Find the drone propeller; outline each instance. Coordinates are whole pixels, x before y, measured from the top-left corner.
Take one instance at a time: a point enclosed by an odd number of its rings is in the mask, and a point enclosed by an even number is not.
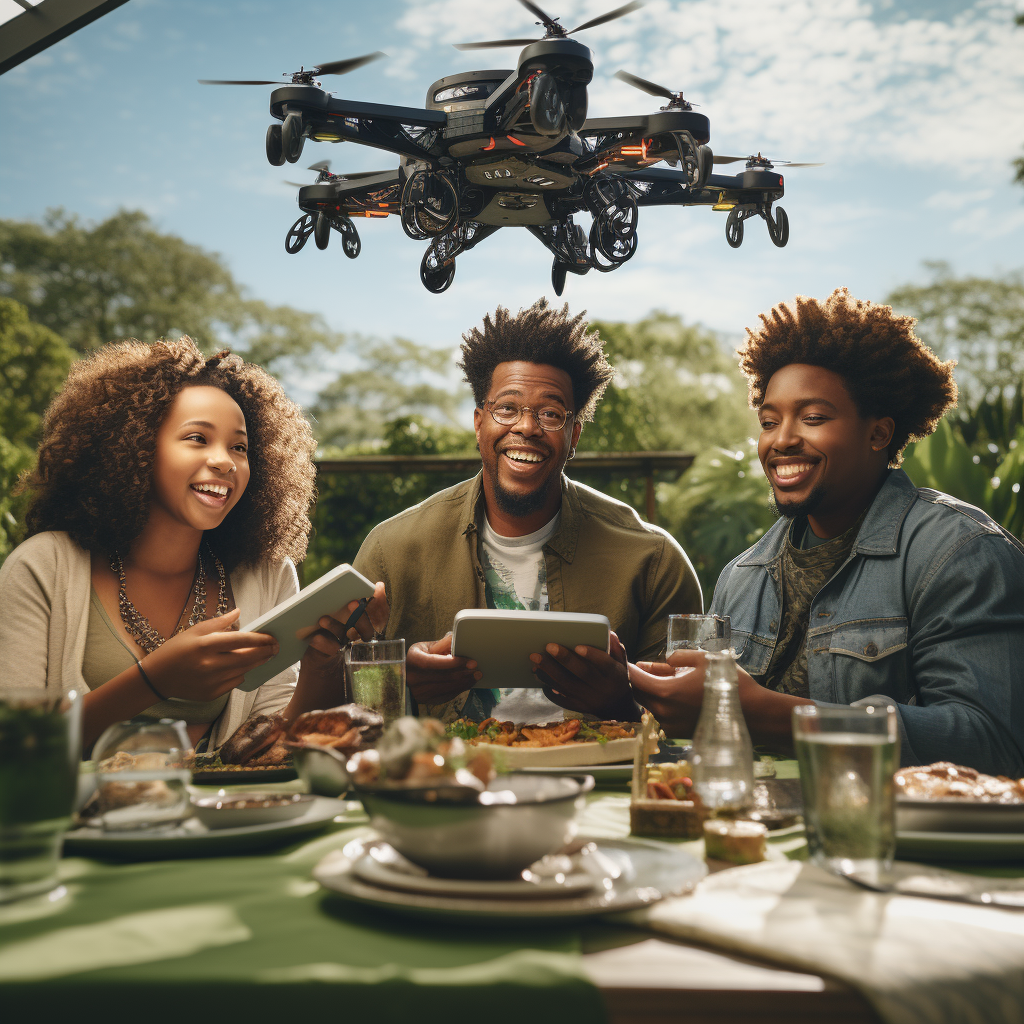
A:
[[[791,167],[814,167],[823,166],[823,163],[799,162],[794,162],[783,160],[772,160],[759,154],[744,157],[740,156],[730,156],[714,155],[714,164],[728,164],[742,161],[750,165],[758,165],[768,167],[772,167],[776,165],[783,165]]]
[[[650,95],[668,99],[669,103],[664,109],[691,110],[693,105],[684,99],[683,91],[673,92],[665,87],[626,72],[619,70],[614,77]]]
[[[323,63],[308,70],[304,68],[289,74],[293,84],[310,84],[315,77],[322,75],[344,75],[388,55],[380,51],[348,59]],[[199,84],[220,85],[281,85],[286,83],[269,80],[199,80]],[[287,72],[283,77],[289,77]]]
[[[519,0],[525,7],[540,19],[540,23],[545,29],[544,39],[557,38],[566,38],[570,35],[608,22],[633,12],[644,5],[645,0],[634,0],[603,15],[593,18],[570,30],[565,29],[559,22],[559,18],[552,18],[538,6],[529,0]],[[518,38],[468,43],[454,44],[455,48],[463,51],[511,46],[525,46],[540,40],[530,38]]]
[[[330,174],[331,161],[326,159],[317,162],[309,166],[309,170],[318,172],[318,175],[322,173],[328,176],[330,180],[356,180],[376,175],[382,173],[381,171],[374,171],[352,172],[340,174]],[[309,183],[300,183],[284,179],[285,184],[299,188],[306,187]]]

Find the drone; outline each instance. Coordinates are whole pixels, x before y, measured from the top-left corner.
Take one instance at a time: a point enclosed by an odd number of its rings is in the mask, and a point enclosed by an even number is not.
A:
[[[379,52],[299,69],[286,83],[260,80],[202,80],[202,84],[279,85],[272,93],[265,154],[274,167],[299,161],[306,140],[335,143],[351,142],[399,155],[397,169],[343,174],[331,173],[329,161],[313,163],[317,181],[298,187],[299,217],[286,233],[286,252],[299,253],[311,235],[320,250],[338,233],[345,256],[357,258],[362,246],[354,220],[397,216],[408,237],[429,243],[420,264],[420,280],[431,293],[444,293],[455,277],[455,260],[503,227],[526,227],[553,255],[551,278],[555,294],[562,295],[568,273],[612,272],[636,254],[638,212],[640,207],[705,206],[728,213],[725,236],[732,247],[741,246],[747,218],[763,217],[773,244],[782,247],[789,241],[789,218],[778,204],[785,187],[775,165],[806,166],[762,157],[715,156],[710,147],[710,122],[682,94],[620,70],[615,77],[668,103],[649,114],[588,119],[588,87],[595,73],[592,52],[573,35],[629,14],[643,5],[636,0],[569,30],[530,0],[518,1],[539,19],[543,37],[456,44],[458,50],[522,46],[516,69],[468,71],[443,78],[429,86],[424,107],[405,107],[344,99],[322,89],[320,77],[347,74],[387,55]],[[715,174],[714,165],[745,162],[742,173]],[[573,220],[578,213],[591,215],[589,232]]]

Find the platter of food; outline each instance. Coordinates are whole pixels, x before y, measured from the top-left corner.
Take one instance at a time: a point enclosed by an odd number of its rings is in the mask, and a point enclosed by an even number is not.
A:
[[[1024,780],[984,774],[975,769],[944,762],[903,768],[894,775],[897,795],[897,829],[901,832],[987,834],[1024,832]]]
[[[511,771],[538,769],[572,769],[576,771],[617,764],[628,779],[637,746],[638,724],[618,721],[588,721],[573,719],[548,724],[518,726],[511,722],[500,722],[492,718],[479,723],[461,718],[447,727],[448,735],[462,739],[466,744],[491,755],[496,765]]]

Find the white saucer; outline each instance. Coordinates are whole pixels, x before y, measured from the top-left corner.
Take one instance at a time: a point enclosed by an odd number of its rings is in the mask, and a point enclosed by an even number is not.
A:
[[[540,899],[524,899],[520,896],[464,895],[402,891],[366,881],[355,874],[354,865],[366,857],[369,848],[383,843],[378,834],[367,827],[350,832],[352,838],[343,849],[331,851],[315,868],[312,876],[326,889],[344,900],[409,916],[500,926],[512,921],[555,919],[560,922],[645,907],[667,896],[690,892],[707,873],[706,865],[678,847],[650,840],[576,839],[593,847],[588,854],[601,869],[592,875],[597,881],[593,888],[578,894]]]
[[[371,885],[408,892],[463,897],[530,899],[574,896],[593,889],[599,880],[595,875],[582,869],[576,861],[567,858],[569,871],[552,875],[527,870],[528,877],[494,880],[450,879],[431,876],[423,869],[407,860],[385,842],[366,846],[364,854],[353,861],[351,869],[354,876]]]

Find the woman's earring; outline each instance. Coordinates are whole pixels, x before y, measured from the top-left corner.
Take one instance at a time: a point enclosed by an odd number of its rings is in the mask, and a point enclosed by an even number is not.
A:
[[[575,447],[571,448],[567,457],[567,461],[573,459],[576,453]]]

